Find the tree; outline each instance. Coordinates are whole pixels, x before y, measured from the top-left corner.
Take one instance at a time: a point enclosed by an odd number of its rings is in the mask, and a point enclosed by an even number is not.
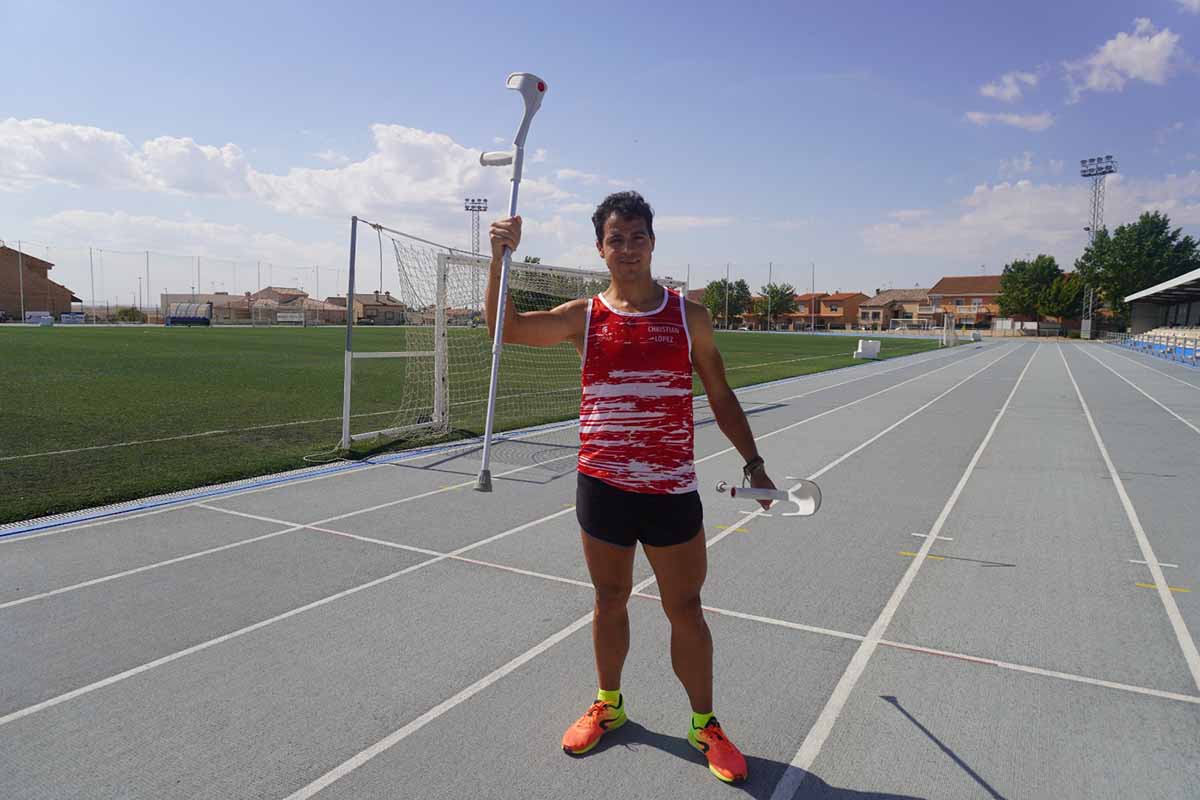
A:
[[[1084,287],[1083,278],[1077,273],[1071,273],[1062,277],[1043,290],[1038,299],[1037,310],[1040,316],[1057,318],[1061,321],[1067,319],[1076,319],[1081,316]]]
[[[703,302],[714,319],[723,318],[728,307],[729,319],[724,319],[724,326],[729,327],[731,318],[739,316],[749,310],[751,306],[751,293],[748,285],[743,278],[731,283],[721,279],[709,283],[706,287]]]
[[[791,284],[782,284],[770,283],[760,288],[762,296],[754,301],[754,313],[765,319],[769,313],[772,320],[777,319],[778,315],[790,313],[796,310],[795,289]]]
[[[541,264],[541,261],[540,257],[534,256],[525,256],[522,263],[531,264]]]
[[[1190,236],[1183,236],[1180,228],[1170,229],[1170,221],[1166,214],[1156,211],[1142,214],[1136,222],[1120,226],[1110,235],[1106,229],[1101,229],[1075,265],[1085,284],[1098,290],[1102,299],[1115,312],[1124,317],[1128,310],[1124,297],[1200,267],[1200,253],[1197,242]]]
[[[1023,260],[1016,260],[1005,266],[1001,278],[1001,293],[998,299],[1001,313],[1007,316],[1024,316],[1035,317],[1038,313],[1038,302],[1043,292],[1062,277],[1062,271],[1052,256],[1040,254],[1033,261]]]

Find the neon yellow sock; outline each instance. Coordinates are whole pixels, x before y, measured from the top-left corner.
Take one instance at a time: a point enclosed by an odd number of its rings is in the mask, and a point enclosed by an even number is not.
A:
[[[692,720],[691,722],[693,729],[703,729],[714,716],[712,712],[702,714],[694,712],[691,714]]]
[[[614,707],[618,707],[621,702],[621,694],[619,689],[611,690],[600,689],[597,695],[597,699]]]

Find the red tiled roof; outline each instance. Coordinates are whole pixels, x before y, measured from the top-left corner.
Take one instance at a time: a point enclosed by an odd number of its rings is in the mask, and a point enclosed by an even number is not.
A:
[[[1000,285],[1001,275],[980,275],[978,276],[951,276],[940,279],[928,292],[932,295],[965,295],[1000,294],[1001,290]]]
[[[860,296],[866,297],[860,292],[840,292],[838,293],[830,294],[823,299],[826,301],[842,301]]]
[[[800,302],[824,298],[828,296],[824,293],[806,293],[799,295],[795,295],[795,300]]]
[[[860,304],[860,308],[867,307],[882,307],[893,302],[913,302],[928,303],[929,290],[922,288],[913,288],[911,289],[894,289],[882,291],[875,296]]]

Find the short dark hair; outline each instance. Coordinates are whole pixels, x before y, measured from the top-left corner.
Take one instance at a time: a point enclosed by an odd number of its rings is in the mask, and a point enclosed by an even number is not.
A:
[[[596,235],[597,242],[602,242],[605,222],[614,213],[626,220],[640,218],[645,222],[650,237],[654,239],[653,224],[654,211],[645,199],[637,191],[625,191],[611,194],[600,203],[592,217]]]

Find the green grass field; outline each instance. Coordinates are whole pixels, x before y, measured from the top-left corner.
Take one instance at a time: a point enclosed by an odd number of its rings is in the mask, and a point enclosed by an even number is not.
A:
[[[305,466],[304,456],[334,449],[340,434],[344,329],[56,328],[0,327],[0,359],[7,380],[0,425],[0,523],[19,520]],[[507,399],[497,413],[500,430],[570,418],[578,413],[578,355],[565,346],[548,350],[506,347],[506,372],[498,394]],[[737,387],[850,365],[855,338],[826,336],[717,333],[731,385]],[[410,359],[374,359],[355,361],[354,430],[370,430],[418,419],[431,395],[429,367]],[[489,342],[483,330],[451,330],[451,392],[451,439],[480,433],[486,395]],[[356,350],[424,349],[428,329],[356,328]],[[882,356],[890,358],[936,348],[936,341],[920,339],[883,339]],[[410,438],[392,448],[430,442]],[[399,404],[412,409],[397,414]]]

